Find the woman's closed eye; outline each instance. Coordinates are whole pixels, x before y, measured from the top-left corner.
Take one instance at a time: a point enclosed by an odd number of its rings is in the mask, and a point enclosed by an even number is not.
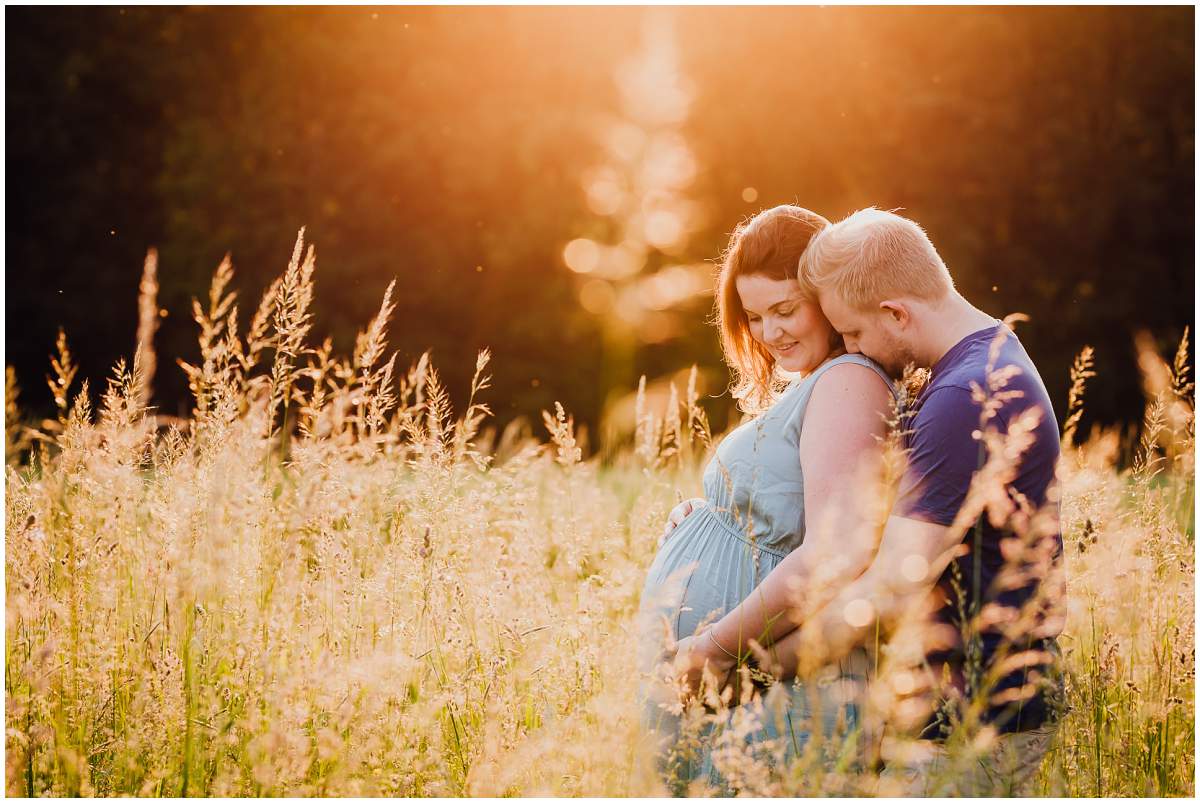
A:
[[[769,313],[775,317],[780,318],[790,317],[797,309],[793,306],[778,308]],[[747,319],[749,323],[758,323],[762,320],[761,316],[747,312]]]

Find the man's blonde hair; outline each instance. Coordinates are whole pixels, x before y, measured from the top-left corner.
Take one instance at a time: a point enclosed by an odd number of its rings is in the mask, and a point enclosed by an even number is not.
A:
[[[953,290],[953,282],[947,268],[928,237],[918,224],[899,215],[871,207],[858,211],[822,231],[809,243],[800,260],[800,267],[808,281],[820,290],[833,289],[845,303],[863,310],[872,309],[882,301],[903,296],[930,301],[940,300]]]

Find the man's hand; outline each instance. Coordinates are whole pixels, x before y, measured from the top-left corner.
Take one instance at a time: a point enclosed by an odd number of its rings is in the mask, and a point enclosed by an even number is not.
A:
[[[725,686],[736,664],[734,659],[718,650],[704,630],[695,635],[683,638],[677,643],[673,663],[674,672],[685,695],[695,696],[701,693],[705,668],[716,678],[718,690]]]
[[[681,501],[669,514],[662,534],[656,545],[660,548],[667,541],[672,531],[689,515],[700,507],[706,505],[706,500],[701,497]]]

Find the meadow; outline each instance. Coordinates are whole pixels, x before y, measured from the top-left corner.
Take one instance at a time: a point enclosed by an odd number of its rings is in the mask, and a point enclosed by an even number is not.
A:
[[[468,408],[454,412],[436,369],[425,357],[406,370],[387,354],[392,288],[346,358],[308,340],[314,257],[298,242],[289,267],[247,318],[238,303],[228,262],[217,270],[209,297],[195,303],[201,359],[186,370],[196,405],[189,420],[168,419],[147,406],[155,369],[155,275],[151,257],[143,281],[138,350],[98,397],[75,384],[69,341],[61,336],[50,373],[59,419],[34,425],[23,419],[11,370],[6,396],[6,790],[9,795],[177,795],[616,796],[665,793],[648,761],[636,698],[634,613],[665,516],[680,496],[694,496],[713,441],[693,387],[683,389],[664,411],[641,406],[637,433],[627,449],[587,460],[568,410],[547,410],[539,435],[517,424],[500,433],[488,427],[489,355],[480,353]],[[1092,363],[1086,350],[1076,362],[1060,472],[1068,602],[1062,645],[1068,710],[1035,781],[1037,794],[1071,796],[1191,796],[1194,792],[1194,419],[1185,340],[1166,360],[1145,340],[1138,341],[1148,409],[1138,439],[1119,429],[1076,433]],[[828,768],[813,756],[782,766],[748,754],[727,757],[737,791],[756,795],[887,794],[877,761],[848,759]],[[953,743],[965,761],[985,738],[977,733]],[[843,750],[859,736],[811,750]]]

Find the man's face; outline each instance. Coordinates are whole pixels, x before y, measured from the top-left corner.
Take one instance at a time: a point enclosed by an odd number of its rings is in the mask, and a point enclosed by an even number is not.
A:
[[[846,303],[832,290],[824,290],[818,295],[822,311],[842,337],[847,351],[853,353],[860,353],[874,360],[892,376],[899,377],[907,364],[916,362],[911,348],[904,340],[901,332],[889,314],[879,309],[862,311]]]

